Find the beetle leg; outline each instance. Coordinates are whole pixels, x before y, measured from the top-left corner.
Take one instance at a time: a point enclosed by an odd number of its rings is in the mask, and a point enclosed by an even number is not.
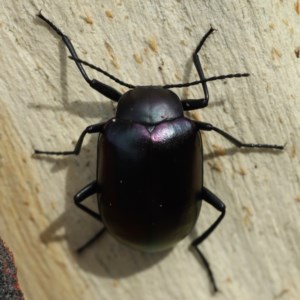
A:
[[[80,190],[74,197],[74,201],[77,206],[81,209],[87,213],[91,216],[99,221],[101,221],[101,217],[99,213],[94,212],[94,211],[80,203],[83,201],[87,198],[100,191],[101,189],[99,186],[99,185],[96,180],[95,180]]]
[[[88,126],[81,134],[77,142],[73,151],[58,151],[60,152],[54,151],[48,151],[34,150],[34,154],[38,154],[55,155],[77,155],[80,153],[82,145],[84,138],[87,133],[91,134],[92,133],[98,133],[102,132],[103,126],[104,126],[106,122],[102,123],[100,123]]]
[[[207,86],[207,81],[210,81],[218,79],[223,79],[237,77],[237,78],[242,77],[246,77],[250,75],[247,73],[230,74],[209,78],[210,79],[205,78],[203,70],[201,64],[200,59],[198,55],[202,47],[206,40],[215,30],[211,27],[207,33],[203,37],[200,41],[193,54],[193,61],[199,76],[200,82],[196,81],[191,83],[177,85],[178,86],[189,86],[195,84],[201,83],[203,88],[204,94],[204,98],[200,99],[188,99],[182,100],[183,111],[188,111],[203,108],[207,106],[209,101],[209,94]],[[166,85],[167,89],[168,88],[172,87],[172,85]]]
[[[74,201],[77,206],[85,212],[91,216],[99,221],[103,221],[101,220],[101,216],[100,214],[95,212],[82,204],[80,203],[90,196],[97,193],[101,190],[97,181],[93,181],[78,192],[74,197]],[[78,253],[80,253],[97,240],[106,230],[106,228],[105,227],[100,230],[100,231],[96,233],[96,235],[89,240],[83,245],[79,248],[77,250]]]
[[[99,213],[94,212],[94,211],[80,203],[82,202],[87,198],[101,191],[101,189],[99,185],[96,180],[95,180],[80,190],[74,197],[74,201],[77,206],[81,209],[87,213],[91,216],[99,221],[101,221],[101,217]]]
[[[200,41],[193,54],[193,61],[196,68],[201,81],[203,81],[202,84],[203,89],[204,93],[204,99],[202,99],[196,100],[200,103],[202,103],[203,107],[207,106],[209,99],[209,94],[206,82],[205,83],[205,78],[198,54],[206,40],[206,39],[216,30],[211,27],[209,30],[203,37]]]
[[[225,216],[226,208],[225,204],[216,196],[210,191],[204,187],[203,186],[201,193],[199,193],[199,199],[201,198],[202,199],[211,205],[216,209],[221,212],[221,214],[213,224],[200,236],[193,241],[191,245],[195,250],[202,260],[208,273],[209,278],[213,287],[214,292],[217,292],[218,290],[214,277],[213,273],[210,267],[209,263],[203,254],[198,247],[198,245],[202,243],[215,229],[219,224]]]
[[[49,20],[42,15],[41,10],[37,16],[48,24],[62,39],[65,45],[68,49],[76,64],[81,74],[88,84],[94,89],[103,95],[114,101],[118,101],[122,94],[115,89],[95,79],[90,79],[86,73],[81,63],[77,60],[78,56],[70,39],[57,27]]]
[[[231,142],[231,143],[240,148],[240,147],[251,148],[260,148],[273,149],[277,149],[281,150],[285,148],[284,147],[283,145],[260,144],[246,143],[244,143],[238,140],[229,134],[222,130],[216,127],[209,123],[194,121],[196,124],[198,130],[212,131],[210,130],[212,130],[218,133]]]
[[[199,109],[203,108],[207,106],[207,101],[204,99],[186,99],[181,101],[182,105],[184,111],[187,111]]]
[[[207,38],[215,31],[213,28],[210,28],[208,32],[203,36],[195,50],[193,54],[193,61],[201,81],[202,86],[204,94],[204,98],[202,99],[188,100],[184,100],[183,102],[183,106],[184,110],[189,110],[206,107],[208,104],[209,98],[209,94],[204,74],[198,54],[200,51]]]

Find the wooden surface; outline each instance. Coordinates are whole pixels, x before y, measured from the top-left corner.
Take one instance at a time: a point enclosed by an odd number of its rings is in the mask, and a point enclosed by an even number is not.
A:
[[[1,182],[0,195],[1,207],[0,234],[14,253],[21,287],[28,299],[99,299],[103,300],[202,299],[300,299],[300,195],[299,140],[300,118],[300,4],[298,0],[208,1],[189,0],[141,1],[98,1],[94,0],[70,1],[31,0],[27,2],[16,0],[1,2],[0,17],[0,58],[1,62],[0,83],[1,92],[0,170]],[[216,133],[205,133],[203,138],[205,151],[205,184],[227,204],[227,214],[222,224],[201,247],[210,262],[221,292],[212,297],[206,272],[188,249],[190,242],[206,228],[218,214],[203,204],[202,213],[194,232],[169,253],[152,255],[140,253],[123,246],[107,234],[80,257],[74,251],[97,231],[100,225],[74,206],[72,196],[95,177],[95,137],[87,139],[80,157],[33,159],[31,155],[34,148],[50,150],[69,150],[85,126],[114,116],[114,104],[89,88],[75,67],[62,43],[52,31],[34,15],[40,10],[72,39],[80,57],[96,64],[123,80],[135,84],[160,84],[186,81],[198,79],[190,56],[201,37],[212,24],[218,30],[204,46],[202,56],[203,65],[207,76],[246,71],[252,73],[250,78],[210,83],[210,107],[189,116],[214,124],[247,142],[287,144],[284,152],[238,150]],[[182,97],[202,97],[201,87],[191,87],[175,91]],[[89,74],[123,91],[127,89],[88,69]]]

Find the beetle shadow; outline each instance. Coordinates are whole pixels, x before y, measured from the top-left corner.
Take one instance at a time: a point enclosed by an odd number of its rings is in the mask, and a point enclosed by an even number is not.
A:
[[[67,241],[71,254],[80,267],[85,270],[104,277],[119,278],[129,276],[151,267],[168,255],[170,251],[151,254],[145,253],[131,249],[117,241],[108,234],[106,234],[89,247],[80,255],[76,253],[76,250],[91,238],[104,226],[92,218],[84,212],[76,207],[72,199],[75,194],[83,187],[95,179],[96,163],[96,154],[97,136],[94,135],[90,140],[83,148],[79,156],[59,157],[44,156],[38,158],[45,160],[53,165],[52,172],[55,173],[62,169],[67,168],[66,183],[66,193],[64,197],[66,202],[64,213],[51,223],[49,227],[41,233],[40,238],[45,243]],[[230,155],[240,151],[253,152],[253,149],[248,149],[230,148],[223,154],[216,151],[208,154],[204,156],[204,160],[210,160],[222,155]],[[98,210],[96,196],[93,196],[86,200],[88,206],[96,211]],[[266,150],[270,152],[277,153],[271,150]],[[66,149],[55,149],[58,150],[68,150]],[[257,152],[261,152],[260,148]],[[65,233],[61,234],[62,230]]]
[[[101,237],[79,255],[76,250],[90,239],[103,227],[102,223],[96,221],[87,214],[75,206],[72,198],[80,189],[95,179],[96,163],[96,148],[97,140],[95,136],[84,147],[78,157],[68,157],[64,158],[46,157],[41,158],[53,164],[52,172],[54,173],[63,168],[67,168],[66,183],[66,193],[64,197],[66,201],[65,206],[64,213],[55,220],[40,234],[40,238],[44,244],[67,241],[70,253],[81,268],[87,271],[103,277],[115,278],[115,279],[129,276],[147,269],[156,264],[167,256],[172,251],[166,251],[158,253],[146,253],[134,250],[120,243],[107,233]],[[86,200],[88,206],[96,211],[98,210],[96,196],[92,196]]]

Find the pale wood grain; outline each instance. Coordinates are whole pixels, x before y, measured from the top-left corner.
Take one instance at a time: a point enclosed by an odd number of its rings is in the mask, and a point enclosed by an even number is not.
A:
[[[300,233],[299,148],[300,108],[299,59],[296,54],[300,44],[300,26],[299,1],[220,1],[177,1],[173,0],[159,1],[63,1],[35,0],[27,2],[16,0],[1,3],[0,16],[1,45],[0,50],[1,69],[0,76],[1,99],[0,166],[1,185],[0,192],[1,209],[0,234],[14,253],[21,287],[28,299],[137,299],[243,299],[300,299]],[[286,144],[286,149],[281,153],[237,150],[215,133],[204,133],[205,163],[205,185],[217,194],[227,205],[227,215],[220,227],[201,247],[210,261],[221,291],[218,295],[212,297],[205,272],[188,249],[189,243],[207,227],[216,215],[208,206],[203,205],[202,214],[194,232],[169,253],[153,255],[143,254],[127,248],[107,235],[79,258],[74,251],[101,227],[72,204],[72,196],[95,177],[95,138],[87,139],[80,157],[33,159],[31,155],[34,147],[49,150],[69,150],[85,126],[112,117],[114,110],[112,103],[88,87],[71,61],[62,43],[35,15],[40,10],[70,36],[80,56],[100,66],[126,82],[137,84],[157,84],[195,80],[197,76],[191,61],[191,54],[202,35],[213,25],[219,31],[212,36],[203,49],[203,63],[207,76],[247,71],[251,73],[251,78],[209,83],[211,100],[209,108],[192,114],[194,118],[212,123],[245,141]],[[199,86],[177,90],[181,97],[197,98],[202,92]],[[91,70],[89,73],[121,90],[126,90]]]

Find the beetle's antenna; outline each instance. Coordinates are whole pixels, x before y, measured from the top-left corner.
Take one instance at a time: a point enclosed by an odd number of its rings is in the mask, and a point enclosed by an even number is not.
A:
[[[191,82],[184,83],[168,84],[161,87],[168,89],[171,88],[178,88],[187,87],[199,84],[205,82],[235,78],[247,77],[251,75],[248,73],[237,73],[235,74],[231,74],[216,76],[205,78],[205,80],[199,80]],[[80,63],[89,67],[107,76],[108,77],[121,85],[125,86],[132,89],[136,87],[137,86],[132,85],[122,81],[99,67],[96,66],[90,63],[78,58],[75,58],[71,56],[69,56],[69,58]]]
[[[251,75],[248,73],[238,73],[234,74],[231,74],[216,76],[211,77],[207,78],[204,80],[199,80],[191,82],[184,83],[170,84],[165,85],[162,87],[168,89],[171,88],[178,88],[187,87],[205,82],[218,80],[222,80],[231,78],[235,78],[248,77]]]
[[[71,56],[68,57],[73,60],[89,67],[96,70],[97,71],[103,74],[113,80],[119,84],[127,87],[131,89],[135,88],[135,86],[122,81],[119,79],[115,77],[99,67],[96,66],[92,64],[82,60],[78,58],[75,58]]]

